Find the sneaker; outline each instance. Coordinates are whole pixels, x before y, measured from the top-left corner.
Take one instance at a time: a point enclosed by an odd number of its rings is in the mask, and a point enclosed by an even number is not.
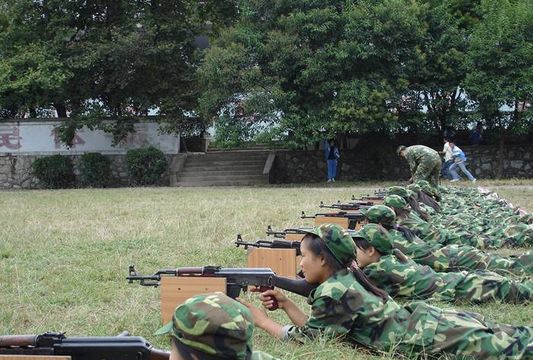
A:
[[[327,182],[328,183],[332,182],[332,179],[328,179]]]
[[[333,182],[335,182],[335,179],[333,178],[330,180]]]
[[[474,178],[472,181],[472,183],[475,183],[477,179]]]
[[[454,179],[450,180],[450,182],[456,182],[460,180],[458,179]]]

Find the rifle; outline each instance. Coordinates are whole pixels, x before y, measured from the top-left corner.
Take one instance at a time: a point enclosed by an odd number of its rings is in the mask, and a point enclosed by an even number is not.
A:
[[[262,248],[285,249],[296,249],[296,254],[297,256],[301,255],[300,248],[300,241],[275,240],[271,241],[267,240],[259,240],[252,243],[243,241],[241,235],[239,234],[235,243],[237,247],[243,246],[246,251],[249,247]]]
[[[355,229],[358,223],[362,222],[366,217],[360,212],[351,212],[343,211],[327,213],[317,213],[311,216],[307,216],[303,210],[300,218],[305,219],[314,219],[317,217],[331,217],[344,218],[348,219],[348,229]]]
[[[43,355],[56,356],[60,355],[69,356],[74,360],[104,360],[108,359],[119,360],[168,360],[170,353],[162,350],[155,349],[144,337],[132,336],[125,332],[118,336],[86,337],[67,337],[62,333],[56,333],[48,332],[40,335],[10,335],[0,336],[0,354],[32,356]]]
[[[353,194],[351,200],[354,201],[365,201],[372,202],[374,206],[377,203],[382,203],[384,199],[385,196],[377,195],[372,196],[368,195],[359,197],[361,198],[356,198]]]
[[[337,209],[341,210],[346,211],[360,210],[362,208],[366,208],[370,207],[374,205],[374,203],[370,201],[361,201],[345,203],[341,203],[340,200],[335,204],[329,205],[325,205],[321,200],[319,207],[322,208],[328,208]]]
[[[130,265],[127,279],[130,284],[137,280],[143,286],[151,286],[156,287],[160,285],[161,277],[167,276],[190,277],[221,277],[226,278],[226,292],[229,297],[234,298],[238,297],[241,291],[246,291],[248,286],[256,286],[261,292],[277,287],[302,296],[308,297],[310,293],[317,285],[310,284],[303,279],[294,279],[276,275],[270,268],[223,268],[219,266],[189,267],[169,269],[163,269],[158,271],[152,275],[140,275],[136,270],[134,265]],[[274,304],[273,310],[277,309],[277,304]]]
[[[289,228],[279,231],[273,230],[272,226],[268,224],[266,234],[270,236],[273,236],[277,238],[284,238],[288,234],[293,234],[304,235],[306,234],[308,229],[312,231],[312,228]]]

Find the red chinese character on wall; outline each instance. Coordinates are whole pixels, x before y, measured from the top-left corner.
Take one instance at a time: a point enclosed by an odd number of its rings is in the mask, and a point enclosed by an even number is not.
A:
[[[0,147],[4,146],[8,148],[9,149],[20,149],[22,145],[21,145],[20,141],[23,139],[19,135],[19,128],[15,126],[10,129],[4,129],[0,130]]]

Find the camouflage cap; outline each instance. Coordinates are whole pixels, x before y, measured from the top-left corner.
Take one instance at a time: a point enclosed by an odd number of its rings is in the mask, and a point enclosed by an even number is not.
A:
[[[389,225],[393,224],[395,219],[395,214],[394,210],[387,206],[383,205],[374,205],[367,209],[365,214],[367,218],[370,223],[375,223]]]
[[[383,204],[389,207],[399,209],[406,209],[407,207],[407,203],[405,199],[397,195],[389,195],[384,198],[384,200]]]
[[[420,188],[423,192],[433,197],[437,197],[439,196],[438,189],[437,189],[431,185],[428,181],[424,180],[418,180],[416,183]]]
[[[254,327],[252,314],[247,307],[221,292],[193,296],[175,309],[172,321],[157,331],[155,335],[169,334],[175,338],[179,346],[184,345],[188,349],[222,359],[247,359],[251,353],[251,339]]]
[[[331,253],[340,264],[347,266],[355,259],[355,246],[352,237],[348,231],[336,224],[323,224],[307,232],[311,233],[321,238]]]
[[[410,194],[409,195],[409,191],[404,187],[400,186],[392,186],[387,189],[387,194],[390,195],[397,195],[405,199],[408,199]]]
[[[370,244],[378,251],[382,254],[385,255],[391,254],[393,249],[392,244],[388,235],[387,231],[381,226],[377,224],[369,224],[371,223],[365,225],[360,229],[355,237],[363,238]]]
[[[396,152],[396,153],[399,157],[401,152],[402,151],[406,149],[406,146],[402,145],[401,145],[397,147]]]
[[[417,193],[421,191],[421,187],[418,184],[415,183],[407,185],[407,189],[415,193]]]

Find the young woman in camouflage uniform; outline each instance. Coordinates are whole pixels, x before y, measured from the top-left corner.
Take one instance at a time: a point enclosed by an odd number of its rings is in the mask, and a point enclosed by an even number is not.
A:
[[[396,195],[386,196],[384,203],[388,206],[382,205],[373,206],[365,211],[365,216],[369,222],[382,225],[388,232],[392,247],[399,250],[418,264],[426,265],[439,272],[443,272],[467,270],[491,270],[502,274],[513,273],[521,275],[533,275],[533,254],[526,253],[519,256],[506,258],[495,254],[488,253],[467,245],[448,245],[444,246],[437,243],[428,243],[422,240],[408,229],[395,223],[395,214],[391,207],[403,208],[407,206],[404,199]]]
[[[356,235],[352,235],[355,241],[357,252],[357,264],[375,285],[389,293],[394,298],[402,298],[411,300],[431,298],[435,300],[446,301],[468,301],[474,303],[483,303],[497,300],[510,303],[525,303],[531,300],[533,293],[533,282],[527,281],[522,282],[514,281],[492,272],[479,270],[471,272],[464,271],[458,272],[439,273],[434,271],[429,267],[418,264],[393,247],[388,231],[379,224],[366,224]]]
[[[414,353],[434,355],[444,353],[488,359],[500,359],[505,358],[524,359],[533,357],[533,329],[529,327],[504,325],[486,321],[481,315],[468,312],[441,309],[422,302],[414,302],[401,306],[389,298],[381,296],[364,281],[358,272],[350,272],[347,268],[355,259],[355,245],[349,233],[336,225],[324,224],[305,236],[301,245],[302,259],[300,264],[307,282],[320,284],[310,295],[307,302],[311,305],[311,313],[308,317],[289,299],[278,290],[270,290],[259,294],[265,308],[273,308],[272,296],[277,301],[279,308],[283,309],[292,321],[292,325],[283,326],[273,321],[262,311],[250,304],[246,304],[252,312],[256,325],[279,339],[307,342],[321,335],[341,339],[379,351],[390,352],[399,352],[409,355]]]

